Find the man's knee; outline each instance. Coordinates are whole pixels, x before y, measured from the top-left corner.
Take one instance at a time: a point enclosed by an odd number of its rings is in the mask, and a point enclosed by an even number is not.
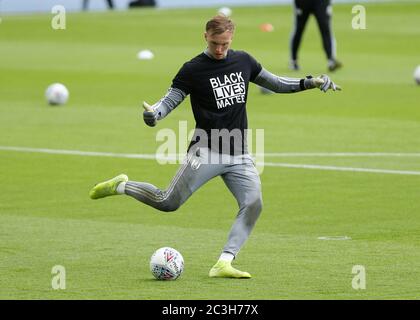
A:
[[[320,22],[319,25],[320,32],[321,32],[323,36],[330,37],[331,32],[330,27],[330,25],[328,23],[324,22]]]
[[[171,212],[175,211],[179,208],[181,204],[175,201],[168,201],[166,200],[161,203],[160,210],[166,212]]]
[[[178,209],[179,209],[183,202],[180,196],[173,194],[171,196],[167,197],[161,202],[160,206],[160,210],[166,212],[172,212],[177,210]]]
[[[245,207],[247,211],[249,211],[253,213],[251,214],[258,215],[261,213],[263,205],[262,197],[260,193],[256,193],[252,195],[244,202],[243,207]]]
[[[263,203],[261,195],[258,195],[255,199],[252,205],[255,211],[259,212],[257,213],[259,214],[261,213],[263,205]]]

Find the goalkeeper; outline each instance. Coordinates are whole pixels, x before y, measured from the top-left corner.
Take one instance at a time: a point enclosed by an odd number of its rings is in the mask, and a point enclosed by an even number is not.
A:
[[[196,124],[196,128],[184,162],[181,166],[167,189],[162,190],[149,183],[133,181],[123,174],[96,185],[90,190],[90,198],[97,199],[118,194],[130,196],[145,204],[166,212],[177,210],[195,191],[212,178],[220,176],[237,201],[239,210],[217,263],[210,270],[209,277],[250,278],[251,274],[234,268],[231,264],[249,236],[262,210],[261,182],[252,158],[248,153],[246,139],[247,122],[246,105],[249,81],[278,93],[292,93],[317,88],[324,92],[330,90],[341,90],[326,74],[319,77],[293,78],[279,77],[266,70],[248,53],[230,49],[234,31],[234,23],[226,16],[216,16],[207,22],[204,36],[208,47],[203,52],[184,64],[175,77],[166,95],[159,101],[151,106],[144,102],[143,119],[148,126],[154,126],[178,106],[189,94]],[[214,132],[220,133],[215,137]]]

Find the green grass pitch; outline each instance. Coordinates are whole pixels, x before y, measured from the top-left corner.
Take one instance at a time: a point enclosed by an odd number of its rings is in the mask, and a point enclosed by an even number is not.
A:
[[[66,30],[52,30],[51,15],[3,16],[0,25],[0,175],[0,299],[418,299],[420,283],[420,175],[322,170],[266,166],[262,174],[264,209],[254,231],[235,262],[235,266],[252,274],[251,280],[211,279],[206,275],[219,256],[237,211],[236,202],[220,179],[214,179],[204,186],[175,213],[160,213],[128,197],[116,197],[95,201],[88,199],[88,191],[94,183],[125,172],[132,180],[147,181],[165,189],[179,165],[160,165],[152,160],[10,151],[3,147],[19,147],[123,153],[153,154],[159,145],[155,138],[160,128],[177,129],[179,120],[187,120],[190,128],[194,125],[188,99],[157,127],[149,128],[142,121],[140,104],[142,100],[153,103],[163,96],[181,65],[204,49],[203,25],[216,12],[216,8],[157,10],[147,9],[128,12],[67,13]],[[251,83],[248,101],[249,128],[265,130],[265,153],[309,153],[305,156],[266,158],[266,162],[419,172],[420,132],[420,87],[415,85],[412,76],[415,66],[420,65],[420,3],[397,2],[384,4],[366,4],[367,30],[352,30],[352,5],[335,5],[333,22],[339,56],[345,67],[330,76],[344,88],[342,92],[325,94],[315,90],[291,95],[262,95]],[[301,47],[301,73],[288,71],[288,44],[292,21],[292,8],[287,6],[249,8],[233,7],[233,19],[238,24],[232,48],[248,51],[269,70],[280,75],[300,77],[309,74],[318,75],[326,72],[326,63],[315,19],[310,19]],[[185,272],[176,282],[154,281],[148,266],[150,255],[160,246],[172,246],[184,254]],[[70,101],[65,107],[50,107],[44,102],[44,91],[51,82],[63,82],[70,90]],[[53,290],[51,268],[60,264],[66,269],[66,290]],[[352,267],[360,264],[366,269],[366,289],[352,289]],[[402,155],[362,156],[314,156],[318,153],[398,153]],[[140,49],[151,49],[156,57],[149,61],[137,60],[136,55]],[[323,236],[347,236],[352,240],[338,241],[318,240]],[[259,24],[273,23],[274,32],[262,33]]]

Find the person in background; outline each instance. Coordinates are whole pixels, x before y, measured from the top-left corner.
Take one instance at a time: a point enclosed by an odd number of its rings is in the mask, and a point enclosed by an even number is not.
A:
[[[334,71],[343,66],[336,58],[336,42],[331,28],[332,12],[332,7],[331,0],[294,0],[294,13],[295,21],[293,30],[291,35],[290,42],[291,55],[290,62],[290,69],[298,71],[300,67],[298,63],[298,52],[300,45],[302,36],[307,22],[310,15],[313,14],[317,21],[322,38],[323,47],[328,60],[328,71]]]
[[[114,5],[112,0],[106,0],[107,4],[109,9],[114,9]],[[89,0],[83,0],[83,10],[87,11],[86,10],[88,9],[88,4]]]
[[[129,4],[129,8],[142,7],[148,7],[146,6],[154,7],[156,5],[155,0],[134,0],[136,1],[131,1]]]

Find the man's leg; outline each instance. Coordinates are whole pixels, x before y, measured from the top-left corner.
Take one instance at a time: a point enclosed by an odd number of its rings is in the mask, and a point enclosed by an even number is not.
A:
[[[231,277],[246,278],[252,277],[247,272],[243,272],[235,269],[230,266],[230,262],[234,259],[241,248],[249,236],[261,212],[262,208],[261,182],[257,171],[250,157],[243,159],[244,163],[230,167],[222,176],[223,180],[238,202],[239,210],[235,221],[230,231],[227,242],[224,248],[220,259],[216,265],[210,271],[210,276],[219,277],[225,277],[229,276],[229,272],[225,272],[224,268],[230,268]]]
[[[314,12],[319,28],[322,37],[323,47],[328,60],[328,67],[331,72],[341,67],[341,63],[336,60],[336,41],[334,37],[331,25],[332,17],[332,6],[329,0],[317,0],[315,7],[315,12]]]
[[[203,163],[207,155],[207,150],[202,150],[198,157],[194,152],[189,153],[184,163],[179,169],[168,188],[166,190],[162,190],[149,183],[143,182],[129,181],[125,175],[121,175],[107,181],[98,184],[91,190],[90,195],[92,199],[97,199],[112,195],[121,194],[125,194],[131,196],[139,201],[162,211],[168,212],[177,210],[191,195],[195,191],[206,182],[212,178],[221,174],[223,167],[221,164],[207,164]]]
[[[302,37],[310,12],[310,8],[307,0],[294,0],[294,26],[290,38],[290,47],[291,53],[290,68],[293,70],[299,70],[298,59],[298,52],[300,45]]]
[[[113,1],[111,0],[106,0],[108,5],[109,10],[110,9],[113,9],[114,7]]]
[[[82,4],[82,8],[83,10],[87,10],[88,8],[88,0],[83,0]]]

